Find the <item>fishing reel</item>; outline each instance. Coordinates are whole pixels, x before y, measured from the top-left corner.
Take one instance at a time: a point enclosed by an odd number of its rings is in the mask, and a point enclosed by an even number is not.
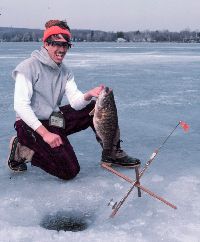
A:
[[[113,209],[115,209],[118,203],[119,202],[114,202],[113,198],[112,198],[107,205],[108,206],[109,206]]]

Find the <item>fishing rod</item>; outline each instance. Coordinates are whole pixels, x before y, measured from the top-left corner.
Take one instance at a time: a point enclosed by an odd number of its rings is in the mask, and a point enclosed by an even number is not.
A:
[[[182,121],[179,121],[178,123],[167,137],[159,147],[159,148],[154,151],[150,157],[150,158],[146,163],[139,176],[141,177],[151,163],[157,155],[160,150],[161,150],[164,145],[174,132],[180,124],[181,126],[184,130],[186,133],[189,129],[189,125],[186,123]]]
[[[139,177],[134,181],[133,181],[127,177],[116,171],[110,167],[102,166],[105,168],[132,184],[131,188],[128,191],[124,197],[117,203],[118,202],[113,203],[112,199],[109,205],[111,205],[113,210],[111,215],[110,216],[110,217],[114,217],[129,195],[135,187],[137,187],[148,193],[152,196],[156,198],[175,209],[176,209],[176,206],[175,206],[164,199],[158,196],[142,186],[140,186],[140,183],[138,183],[139,180],[152,162],[154,160],[158,153],[162,148],[167,141],[177,128],[180,124],[186,133],[189,129],[189,125],[186,123],[182,121],[179,121],[179,122],[158,148],[154,151],[150,157],[150,158],[146,163],[142,170],[139,174]]]
[[[160,150],[162,149],[164,145],[174,132],[181,123],[183,121],[179,121],[178,123],[171,132],[166,138],[163,142],[159,147],[160,148],[158,148],[154,151],[150,157],[150,159],[148,160],[140,173],[139,177],[140,176],[141,178],[143,174],[144,173],[155,158]]]

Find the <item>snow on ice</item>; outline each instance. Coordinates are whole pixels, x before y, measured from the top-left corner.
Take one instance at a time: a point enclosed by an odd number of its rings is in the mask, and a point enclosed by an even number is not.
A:
[[[69,137],[81,165],[81,171],[75,179],[68,181],[62,181],[29,164],[27,172],[15,174],[8,170],[6,163],[9,139],[14,133],[13,124],[15,117],[13,110],[13,94],[14,82],[11,78],[11,71],[21,60],[29,56],[32,50],[39,47],[41,43],[0,43],[0,63],[1,67],[0,80],[1,101],[0,113],[1,117],[0,128],[0,242],[60,242],[64,241],[97,242],[111,241],[116,242],[200,242],[200,167],[199,163],[200,141],[199,107],[200,101],[199,69],[200,63],[200,57],[197,44],[121,43],[76,43],[65,60],[74,72],[79,88],[85,91],[90,88],[102,83],[113,88],[118,109],[119,120],[123,142],[122,147],[130,154],[141,159],[143,165],[169,134],[180,119],[190,124],[190,130],[187,134],[179,127],[159,153],[142,178],[140,183],[177,206],[177,211],[171,208],[142,192],[142,197],[138,198],[135,189],[113,219],[109,218],[112,209],[107,205],[111,199],[118,202],[130,188],[130,184],[100,167],[99,163],[101,151],[91,130],[87,130]],[[56,230],[53,226],[60,223],[59,219],[63,222],[70,224],[72,231]],[[127,170],[117,169],[133,179],[135,174],[132,169]],[[77,227],[79,231],[73,232]]]

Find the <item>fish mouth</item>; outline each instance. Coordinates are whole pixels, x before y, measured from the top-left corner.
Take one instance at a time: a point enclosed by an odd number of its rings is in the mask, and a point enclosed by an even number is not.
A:
[[[105,92],[108,93],[109,93],[109,87],[105,87]]]
[[[104,92],[105,90],[105,95],[109,95],[112,91],[113,90],[108,87],[105,87]]]

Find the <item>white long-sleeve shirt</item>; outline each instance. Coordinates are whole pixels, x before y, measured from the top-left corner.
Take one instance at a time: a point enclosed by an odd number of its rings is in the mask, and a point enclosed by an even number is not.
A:
[[[14,109],[17,113],[17,117],[21,119],[29,126],[34,130],[36,130],[39,126],[43,125],[41,123],[35,114],[31,107],[31,100],[33,93],[33,87],[31,81],[26,78],[23,74],[18,72],[16,76],[15,88],[14,97]],[[74,78],[73,78],[66,82],[65,91],[65,95],[67,96],[69,103],[75,110],[79,110],[83,108],[88,104],[91,102],[89,101],[84,100],[84,94],[79,90],[78,89],[76,84],[74,80]]]

